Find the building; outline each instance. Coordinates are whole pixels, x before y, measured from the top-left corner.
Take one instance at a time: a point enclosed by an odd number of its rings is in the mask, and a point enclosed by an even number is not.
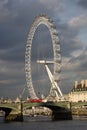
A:
[[[74,86],[72,90],[68,95],[68,100],[71,102],[87,102],[87,80],[82,80],[80,84],[79,85],[78,81],[75,81],[75,82]]]

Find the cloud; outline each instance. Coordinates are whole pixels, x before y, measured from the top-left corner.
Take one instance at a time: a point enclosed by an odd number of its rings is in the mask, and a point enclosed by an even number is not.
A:
[[[12,62],[17,63],[15,62],[19,63],[23,63],[24,62],[25,54],[25,50],[24,46],[21,45],[10,49],[4,49],[0,51],[0,59],[3,61],[8,62]],[[20,52],[20,53],[19,54],[19,52]]]
[[[61,51],[62,56],[69,57],[70,57],[72,52],[76,50],[81,49],[83,45],[82,42],[78,36],[79,30],[76,28],[74,28],[68,25],[68,23],[63,23],[65,24],[59,24],[58,26],[59,28],[58,29],[60,34],[59,37],[60,41]]]
[[[60,12],[63,11],[64,5],[62,1],[60,3],[60,0],[53,0],[55,1],[51,0],[47,1],[48,0],[39,0],[39,2],[45,6],[50,10],[54,11],[56,14],[59,10]]]
[[[76,27],[80,28],[79,29],[84,27],[84,29],[87,25],[87,14],[83,14],[77,17],[72,18],[69,22],[69,26],[76,28],[74,27]]]
[[[12,80],[8,79],[10,80],[0,80],[0,84],[6,84],[7,85],[12,84],[16,82],[16,80]]]
[[[87,9],[87,1],[85,0],[78,0],[78,4],[84,8]]]
[[[25,78],[24,65],[23,63],[19,63],[15,62],[15,64],[13,61],[13,64],[10,60],[10,62],[5,60],[4,61],[0,60],[0,76],[1,74],[0,79],[0,90],[1,88],[0,94],[0,98],[1,96],[6,97],[6,96],[9,97],[14,98],[20,94],[20,90],[21,92],[23,88],[24,88],[25,84]]]
[[[83,79],[86,78],[87,63],[87,51],[86,53],[87,50],[86,49],[84,50],[85,49],[81,50],[74,51],[71,53],[71,57],[65,58],[67,57],[63,57],[63,61],[62,68],[63,71],[61,75],[61,79],[65,81],[66,79],[66,81],[70,79],[70,80],[74,82],[76,79],[81,80],[83,76]]]

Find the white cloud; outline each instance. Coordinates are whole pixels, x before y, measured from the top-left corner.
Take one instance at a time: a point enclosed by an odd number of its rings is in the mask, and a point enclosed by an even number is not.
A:
[[[83,52],[84,51],[79,49],[74,51],[71,53],[71,56],[76,57],[80,56]]]
[[[9,1],[7,0],[2,0],[4,1],[0,1],[0,21],[2,21],[6,18],[5,17],[9,15],[9,11],[5,8],[4,9],[4,5]]]
[[[67,58],[67,60],[65,60],[65,57],[63,62],[62,69],[63,71],[72,72],[77,69],[79,66],[80,65],[80,61],[77,62],[72,62],[72,58]],[[65,62],[66,61],[66,62]]]
[[[69,22],[69,26],[74,27],[80,27],[78,28],[87,26],[87,14],[83,14],[77,17],[72,18]]]
[[[9,1],[7,0],[2,0],[4,1],[0,1],[0,22],[5,22],[9,21],[12,16],[13,18],[15,14],[13,14],[13,12],[9,10],[6,6],[6,4],[7,6]]]
[[[17,82],[16,79],[10,79],[12,80],[8,79],[6,80],[0,80],[0,84],[7,84],[5,85],[16,83]]]
[[[47,7],[47,9],[54,10],[52,11],[59,13],[56,11],[58,11],[61,10],[59,11],[63,10],[64,6],[65,5],[61,2],[63,1],[57,0],[40,0],[38,1]]]

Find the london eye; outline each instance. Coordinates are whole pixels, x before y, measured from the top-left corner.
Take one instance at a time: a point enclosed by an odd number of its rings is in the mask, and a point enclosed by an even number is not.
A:
[[[60,74],[61,68],[61,59],[60,48],[60,44],[58,36],[58,33],[56,29],[56,26],[55,26],[53,21],[46,15],[41,15],[37,16],[31,26],[28,36],[26,45],[25,60],[25,65],[26,81],[30,97],[33,99],[34,99],[38,98],[35,92],[35,91],[32,80],[31,67],[31,50],[33,42],[33,39],[36,31],[39,26],[43,24],[47,27],[50,33],[51,38],[52,42],[53,50],[53,61],[43,61],[45,60],[39,61],[38,59],[38,63],[41,63],[45,65],[47,72],[51,82],[52,86],[50,89],[50,92],[48,96],[51,95],[52,97],[52,93],[56,93],[55,94],[58,98],[62,98],[63,96],[63,95],[59,87]],[[51,64],[49,63],[53,63],[53,75],[51,72],[48,66],[48,64]]]

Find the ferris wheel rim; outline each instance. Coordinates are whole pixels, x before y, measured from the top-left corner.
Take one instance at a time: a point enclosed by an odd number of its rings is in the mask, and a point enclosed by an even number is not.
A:
[[[33,38],[36,31],[39,26],[39,25],[43,24],[48,27],[51,37],[52,41],[53,48],[54,58],[54,75],[53,73],[55,81],[57,81],[58,83],[59,79],[59,75],[61,68],[61,61],[60,48],[60,44],[58,36],[58,33],[54,24],[52,20],[46,15],[38,15],[40,16],[36,17],[32,25],[31,26],[28,36],[26,45],[25,60],[25,66],[26,80],[29,93],[30,97],[33,98],[38,98],[35,92],[32,81],[31,70],[31,51]]]

